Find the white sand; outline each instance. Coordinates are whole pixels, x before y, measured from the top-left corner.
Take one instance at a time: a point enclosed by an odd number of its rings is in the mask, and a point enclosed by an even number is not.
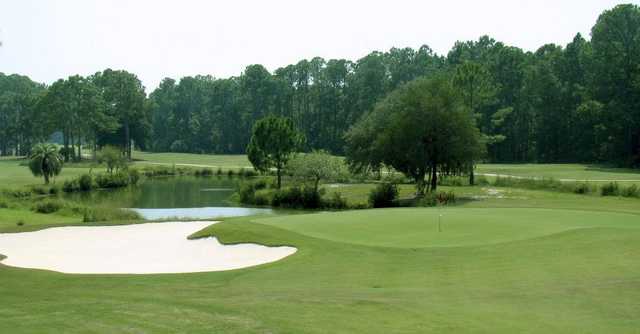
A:
[[[221,245],[216,238],[188,240],[187,236],[217,222],[170,222],[166,223],[151,223],[135,225],[92,227],[66,227],[52,228],[34,232],[7,234],[0,234],[0,253],[8,257],[1,262],[8,266],[51,270],[66,273],[105,274],[131,274],[176,273],[218,271],[243,268],[276,261],[297,252],[295,247],[270,247],[254,244]]]

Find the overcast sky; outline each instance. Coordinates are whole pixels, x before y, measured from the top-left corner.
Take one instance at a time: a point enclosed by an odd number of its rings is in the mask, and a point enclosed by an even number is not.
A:
[[[487,34],[500,41],[529,50],[534,50],[545,43],[567,44],[578,31],[587,37],[599,14],[621,2],[604,0],[543,0],[529,1],[507,0],[462,1],[440,0],[405,1],[401,0],[374,1],[322,0],[251,1],[241,0],[214,1],[176,0],[172,1],[150,0],[146,1],[86,0],[69,1],[3,0],[0,4],[0,72],[25,74],[36,81],[48,83],[73,74],[87,75],[107,68],[124,69],[137,74],[149,91],[157,86],[162,78],[202,74],[224,77],[239,75],[247,64],[261,63],[271,71],[279,67],[316,56],[356,60],[374,50],[384,51],[392,47],[418,47],[425,43],[440,54],[446,54],[456,40],[469,40]]]

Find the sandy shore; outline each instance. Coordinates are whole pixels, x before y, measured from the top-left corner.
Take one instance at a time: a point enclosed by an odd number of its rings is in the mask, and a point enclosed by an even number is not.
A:
[[[8,257],[1,262],[8,266],[51,270],[65,273],[104,274],[131,274],[176,273],[219,271],[243,268],[276,261],[297,252],[295,247],[269,247],[255,244],[221,245],[216,238],[188,240],[187,236],[217,222],[169,222],[119,226],[87,227],[66,227],[52,228],[34,232],[7,234],[0,234],[0,253]]]

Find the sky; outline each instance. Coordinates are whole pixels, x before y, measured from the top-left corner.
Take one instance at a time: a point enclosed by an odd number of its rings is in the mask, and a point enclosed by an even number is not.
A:
[[[603,0],[486,0],[482,1],[330,0],[315,1],[299,0],[233,0],[221,1],[175,0],[171,1],[153,0],[1,0],[0,6],[0,72],[7,74],[17,73],[29,76],[32,80],[49,84],[58,79],[77,74],[88,75],[108,68],[124,69],[137,75],[150,92],[166,77],[178,78],[189,75],[208,74],[221,78],[239,75],[248,64],[263,64],[269,71],[316,56],[356,60],[375,50],[385,51],[392,47],[411,47],[416,49],[425,44],[444,56],[457,40],[474,40],[485,34],[505,43],[531,52],[546,43],[565,45],[579,32],[587,38],[600,13],[622,2]],[[638,4],[640,1],[624,1]]]

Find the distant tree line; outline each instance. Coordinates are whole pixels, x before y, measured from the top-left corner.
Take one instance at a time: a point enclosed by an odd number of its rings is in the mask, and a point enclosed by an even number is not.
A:
[[[592,29],[590,41],[579,34],[566,46],[548,44],[531,53],[484,36],[475,41],[458,41],[446,56],[438,55],[426,45],[419,48],[393,48],[386,52],[373,52],[356,61],[315,58],[280,68],[271,73],[261,65],[249,65],[239,77],[219,79],[208,76],[183,77],[178,81],[167,77],[148,97],[136,75],[123,71],[106,70],[86,78],[76,76],[60,80],[48,87],[17,75],[0,75],[0,154],[26,154],[31,145],[58,131],[63,134],[66,159],[78,158],[83,145],[116,145],[129,154],[133,145],[146,150],[203,153],[245,153],[255,121],[269,115],[288,116],[306,139],[304,150],[319,149],[336,154],[344,154],[346,131],[394,89],[419,77],[429,77],[446,72],[474,115],[481,133],[487,143],[487,159],[496,162],[610,162],[628,165],[640,165],[640,8],[630,3],[603,12]]]

